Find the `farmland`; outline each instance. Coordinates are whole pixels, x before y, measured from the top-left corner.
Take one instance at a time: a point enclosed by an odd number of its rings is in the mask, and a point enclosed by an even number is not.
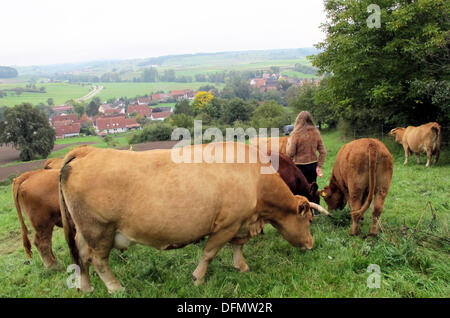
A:
[[[303,252],[291,246],[269,224],[265,228],[265,233],[249,241],[244,248],[244,254],[251,271],[244,274],[236,272],[232,265],[232,252],[230,247],[223,248],[208,269],[205,284],[199,287],[193,286],[191,274],[199,262],[204,242],[173,251],[159,251],[143,246],[133,246],[125,252],[113,251],[110,258],[113,272],[127,289],[123,292],[110,296],[96,274],[91,277],[95,291],[91,294],[83,294],[65,286],[68,275],[65,271],[50,271],[44,268],[35,250],[33,259],[27,259],[22,247],[20,228],[11,193],[11,186],[0,186],[0,257],[2,286],[0,297],[448,297],[450,293],[450,268],[448,220],[450,213],[448,198],[450,163],[450,154],[448,150],[442,153],[439,165],[428,168],[411,162],[404,167],[401,147],[386,137],[386,143],[395,158],[393,182],[382,215],[382,230],[378,238],[359,236],[351,238],[348,234],[349,228],[348,207],[335,213],[336,221],[321,216],[314,219],[310,230],[316,241],[313,251]],[[344,142],[336,131],[322,133],[328,155],[324,168],[324,179],[319,180],[320,189],[326,185],[338,150]],[[65,269],[71,262],[62,229],[55,230],[54,247],[56,257]],[[381,288],[369,289],[366,282],[369,275],[367,268],[371,263],[381,266]],[[370,221],[370,209],[363,222],[362,232],[367,234]],[[430,210],[425,208],[429,200],[433,205],[436,215],[434,220]],[[433,237],[447,238],[447,240],[432,240]],[[419,225],[418,230],[415,234],[411,231]]]

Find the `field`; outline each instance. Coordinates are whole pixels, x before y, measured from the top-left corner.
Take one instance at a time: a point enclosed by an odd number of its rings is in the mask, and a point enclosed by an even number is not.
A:
[[[15,92],[8,91],[6,97],[0,98],[0,106],[14,106],[26,101],[34,105],[41,103],[41,102],[47,105],[47,100],[52,97],[55,105],[60,105],[71,99],[77,99],[87,94],[91,89],[91,85],[86,84],[82,85],[65,83],[40,83],[36,84],[37,88],[44,86],[46,89],[46,93],[38,93],[24,92],[18,96],[17,96]],[[25,87],[26,83],[22,82],[23,83],[11,84],[0,84],[0,90],[18,87]]]
[[[65,270],[51,271],[44,268],[35,248],[33,259],[28,260],[22,248],[20,228],[11,193],[11,186],[0,186],[0,279],[2,283],[0,297],[450,297],[450,269],[448,219],[450,215],[450,205],[448,198],[450,163],[450,152],[442,152],[439,166],[427,168],[423,165],[417,166],[413,159],[406,167],[402,165],[403,155],[399,145],[387,142],[396,160],[392,185],[387,199],[382,217],[383,231],[378,238],[352,237],[348,235],[349,228],[348,207],[335,213],[337,221],[321,216],[314,219],[311,230],[316,242],[313,251],[303,252],[289,245],[271,225],[265,226],[265,234],[252,239],[244,248],[244,254],[251,271],[244,274],[236,272],[232,265],[232,250],[227,246],[221,250],[208,269],[205,284],[199,287],[193,286],[191,274],[199,262],[204,242],[177,250],[159,251],[143,246],[133,246],[123,254],[114,249],[110,258],[112,269],[127,291],[110,296],[96,273],[91,278],[95,291],[91,294],[84,294],[67,288],[66,283],[69,274]],[[325,178],[319,181],[320,189],[327,184],[336,154],[343,142],[337,132],[324,132],[323,137],[328,153],[324,171]],[[54,234],[54,250],[57,258],[65,269],[71,262],[62,229],[57,229]],[[381,266],[381,288],[368,288],[366,282],[370,274],[366,270],[371,263]],[[363,222],[362,233],[367,234],[370,221],[370,209]],[[429,210],[423,213],[429,200],[437,213],[434,221]],[[416,227],[420,219],[420,230],[414,235],[410,229]],[[434,236],[447,238],[433,240]]]

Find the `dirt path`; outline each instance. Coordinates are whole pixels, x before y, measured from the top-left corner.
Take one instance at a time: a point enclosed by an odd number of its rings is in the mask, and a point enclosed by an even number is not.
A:
[[[46,160],[37,160],[39,161],[28,162],[5,167],[0,168],[0,180],[6,179],[12,174],[18,175],[24,172],[37,169],[41,167]],[[157,149],[170,149],[179,141],[158,141],[156,142],[151,142],[133,145],[133,151],[143,151]],[[19,160],[19,152],[11,147],[0,147],[0,165]],[[88,143],[84,142],[85,143],[78,143],[59,145],[55,145],[53,151],[65,148],[65,147],[83,144],[96,144],[93,142]],[[123,148],[128,150],[128,147]]]
[[[96,95],[101,92],[101,90],[105,87],[101,86],[93,86],[94,89],[91,91],[86,95],[76,100],[79,101],[85,101]]]

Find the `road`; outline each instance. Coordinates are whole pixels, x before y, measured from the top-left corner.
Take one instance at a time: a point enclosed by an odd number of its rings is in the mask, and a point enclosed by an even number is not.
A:
[[[77,101],[85,101],[93,97],[99,93],[101,92],[101,90],[105,87],[101,86],[93,86],[93,90],[91,91],[86,95],[76,100]]]

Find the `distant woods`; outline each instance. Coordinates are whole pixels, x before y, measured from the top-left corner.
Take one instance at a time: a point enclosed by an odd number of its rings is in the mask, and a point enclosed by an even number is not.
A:
[[[17,70],[11,67],[4,66],[0,66],[0,78],[13,78],[18,76],[18,74]]]

